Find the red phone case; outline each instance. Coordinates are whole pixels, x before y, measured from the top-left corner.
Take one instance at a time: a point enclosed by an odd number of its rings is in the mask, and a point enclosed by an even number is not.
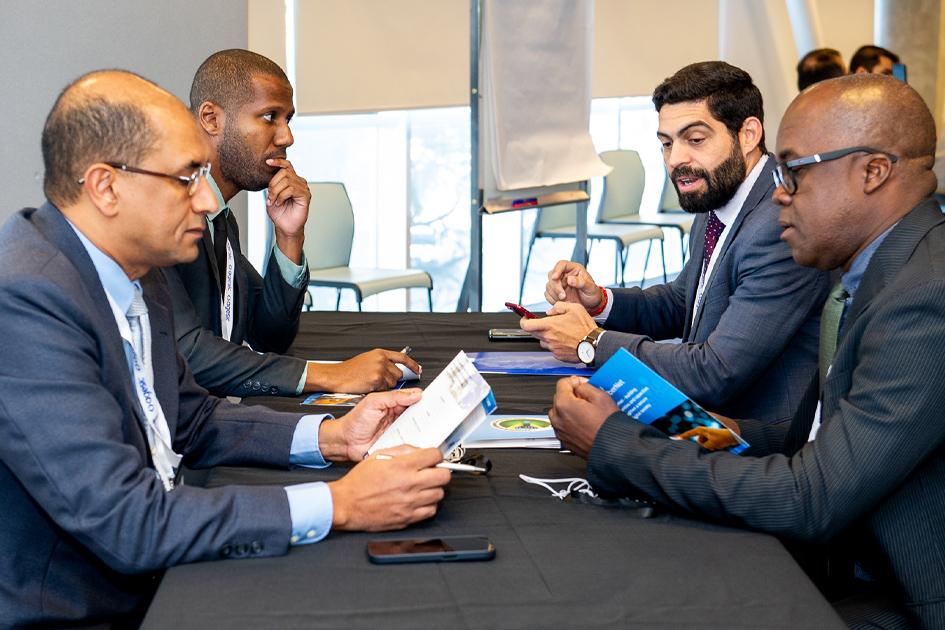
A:
[[[510,302],[506,302],[505,306],[520,316],[530,319],[539,317],[533,313],[529,311],[524,307],[518,304]]]

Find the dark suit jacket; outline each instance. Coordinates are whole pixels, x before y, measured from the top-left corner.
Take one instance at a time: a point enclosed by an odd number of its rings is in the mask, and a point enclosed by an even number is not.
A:
[[[221,292],[209,230],[205,231],[196,261],[164,270],[174,303],[174,317],[179,349],[187,360],[198,383],[218,395],[250,396],[255,395],[294,395],[307,363],[301,359],[279,355],[288,349],[297,333],[302,303],[308,280],[307,271],[301,288],[291,287],[282,277],[273,253],[270,257],[266,275],[263,279],[241,253],[237,221],[230,212],[227,219],[228,236],[235,258],[235,315],[230,343],[222,338],[220,303]],[[241,345],[245,340],[256,350],[269,353],[261,355]]]
[[[706,452],[693,443],[668,440],[663,434],[617,413],[607,419],[597,437],[587,462],[592,486],[607,494],[645,493],[659,502],[700,516],[808,542],[830,544],[831,552],[844,550],[879,579],[883,588],[898,598],[915,621],[928,628],[945,628],[945,410],[945,389],[940,382],[945,370],[945,218],[934,201],[925,201],[899,222],[875,252],[853,300],[823,392],[822,425],[815,441],[807,443],[817,399],[816,378],[785,436],[776,429],[742,421],[743,434],[754,447],[744,456]]]
[[[600,364],[623,346],[701,405],[730,417],[749,417],[770,422],[788,421],[797,407],[816,368],[820,314],[829,286],[827,275],[795,264],[788,246],[779,240],[778,206],[772,202],[774,157],[770,155],[722,246],[714,251],[715,267],[693,327],[692,311],[703,263],[703,246],[707,214],[697,215],[691,231],[689,260],[673,282],[644,289],[615,289],[613,308],[604,326],[608,331],[601,339],[596,363]],[[658,343],[653,340],[681,338],[683,343]]]
[[[228,487],[209,490],[180,486],[166,493],[154,473],[121,339],[101,282],[84,247],[57,209],[47,203],[38,210],[26,209],[13,216],[0,231],[0,318],[5,336],[0,362],[0,624],[2,628],[30,622],[58,627],[81,620],[86,623],[133,616],[147,603],[160,571],[172,565],[223,557],[268,556],[287,552],[291,523],[286,492],[280,487]],[[166,287],[159,275],[148,274],[142,281],[150,316],[155,392],[165,412],[175,448],[189,467],[256,464],[287,468],[293,432],[300,416],[238,406],[211,397],[194,382],[183,358],[175,350],[173,324]]]

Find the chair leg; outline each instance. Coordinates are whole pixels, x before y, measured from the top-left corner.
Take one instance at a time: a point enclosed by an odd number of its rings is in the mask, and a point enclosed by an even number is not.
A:
[[[340,310],[341,292],[341,288],[337,288],[336,291],[336,305],[335,310],[338,311]]]
[[[640,285],[641,288],[643,288],[645,283],[646,273],[649,259],[651,254],[653,239],[648,240],[648,247],[644,262],[642,275]]]
[[[630,246],[629,245],[625,248],[623,247],[622,242],[618,242],[618,246],[620,247],[620,287],[626,287],[626,267],[628,263]]]
[[[433,313],[432,294],[432,287],[427,289],[428,295],[428,302],[429,312]]]
[[[356,288],[355,293],[356,300],[357,302],[358,312],[362,312],[362,296],[360,292]]]
[[[668,282],[667,272],[666,267],[664,242],[661,238],[660,243],[660,250],[661,262],[663,273],[664,285]]]

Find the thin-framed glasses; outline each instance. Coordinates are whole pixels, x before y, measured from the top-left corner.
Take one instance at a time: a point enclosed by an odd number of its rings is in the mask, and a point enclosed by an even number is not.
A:
[[[188,196],[193,196],[196,190],[198,183],[201,178],[209,178],[211,171],[211,163],[209,162],[201,166],[189,176],[184,176],[162,173],[143,169],[116,162],[103,162],[112,167],[126,172],[167,178],[178,182],[187,187]],[[80,178],[77,183],[81,185],[85,182],[85,178]]]
[[[782,162],[777,162],[772,173],[775,185],[781,187],[787,194],[794,194],[797,189],[795,171],[802,167],[838,159],[859,152],[884,154],[894,163],[900,159],[897,155],[877,149],[865,146],[856,146],[812,155]]]

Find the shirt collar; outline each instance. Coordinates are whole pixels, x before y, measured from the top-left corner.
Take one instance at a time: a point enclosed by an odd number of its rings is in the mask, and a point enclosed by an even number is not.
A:
[[[140,281],[131,281],[115,260],[107,255],[89,240],[72,222],[67,221],[82,243],[90,257],[105,291],[114,301],[123,313],[127,313],[136,291],[141,291]]]
[[[852,297],[855,293],[860,283],[872,257],[875,252],[898,222],[886,230],[870,243],[853,261],[848,271],[841,275],[841,283],[848,295]]]
[[[768,158],[767,154],[763,154],[756,165],[753,168],[745,179],[739,186],[732,198],[724,205],[715,211],[717,217],[726,227],[731,226],[737,217],[746,199],[761,173]]]
[[[227,211],[228,207],[217,184],[212,176],[208,176],[206,179],[208,184],[215,196],[217,201],[217,210],[210,214],[206,215],[207,223],[211,223],[218,215]]]

